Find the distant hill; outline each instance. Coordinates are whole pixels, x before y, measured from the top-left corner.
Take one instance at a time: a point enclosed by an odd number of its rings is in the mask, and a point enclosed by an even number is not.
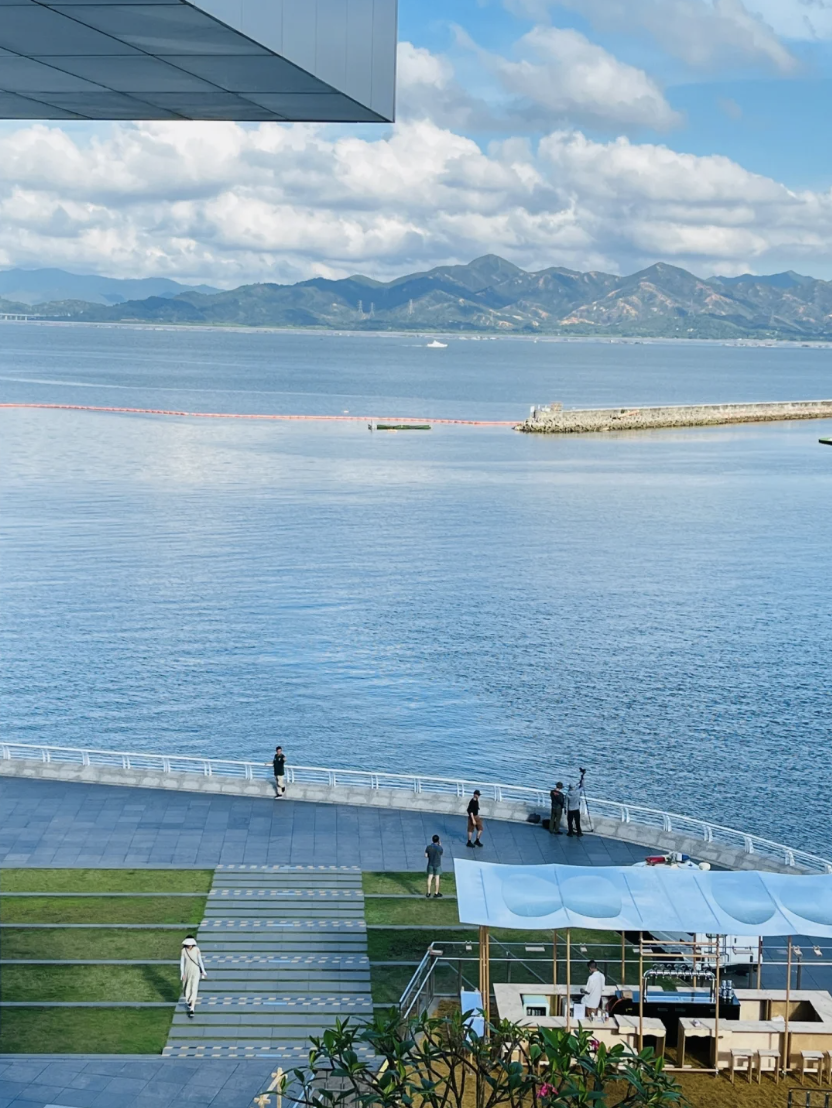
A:
[[[116,304],[80,303],[77,295],[39,303],[31,310],[46,318],[84,321],[352,329],[357,330],[400,330],[651,337],[806,339],[832,339],[832,283],[789,272],[775,276],[701,279],[680,268],[662,263],[625,277],[599,272],[583,273],[556,267],[530,273],[495,255],[486,255],[466,265],[442,266],[382,283],[361,275],[338,280],[318,278],[292,285],[266,284],[245,285],[230,291],[196,289],[132,298]],[[21,302],[21,297],[6,293],[0,282],[0,297]]]
[[[201,285],[194,288],[166,278],[118,279],[92,275],[73,274],[60,269],[45,269],[27,270],[16,268],[0,272],[0,299],[26,305],[57,301],[76,300],[94,304],[113,305],[132,299],[140,299],[152,296],[171,297],[187,291],[196,291],[210,294],[219,291],[209,286]]]

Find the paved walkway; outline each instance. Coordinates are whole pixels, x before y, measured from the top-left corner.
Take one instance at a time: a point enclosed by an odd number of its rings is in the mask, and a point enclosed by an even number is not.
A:
[[[0,1107],[5,1108],[183,1108],[186,1104],[198,1108],[248,1108],[254,1096],[268,1085],[268,1072],[263,1063],[227,1060],[176,1061],[159,1057],[137,1056],[46,1056],[0,1055]]]
[[[341,1016],[371,1017],[372,1003],[360,869],[329,866],[229,866],[217,868],[198,937],[209,979],[202,983],[195,1018],[189,1019],[181,1005],[174,1018],[164,1055],[176,1057],[262,1057],[285,1069],[303,1064],[309,1050],[309,1036],[321,1034]]]
[[[442,835],[447,869],[454,855],[465,856],[465,800],[461,800],[459,818],[418,812],[143,789],[2,777],[0,781],[0,866],[135,866],[214,867],[219,864],[296,865],[327,864],[357,866],[364,870],[420,870],[424,864],[424,847],[434,833]],[[479,860],[519,863],[557,862],[584,865],[625,865],[645,858],[646,848],[587,834],[583,839],[551,836],[537,826],[488,820],[488,804],[483,804],[485,849],[476,853]]]

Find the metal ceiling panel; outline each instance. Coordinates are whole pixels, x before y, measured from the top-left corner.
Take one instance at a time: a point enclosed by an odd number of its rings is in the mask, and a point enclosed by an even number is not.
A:
[[[395,100],[396,0],[119,0],[0,0],[0,101],[0,118],[129,118],[125,113],[135,106],[138,118],[167,118],[381,122],[392,120]]]

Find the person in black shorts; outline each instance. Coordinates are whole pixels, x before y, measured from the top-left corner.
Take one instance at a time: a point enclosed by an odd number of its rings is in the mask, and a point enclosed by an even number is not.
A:
[[[479,790],[475,790],[469,803],[467,809],[467,847],[482,847],[481,836],[483,828],[482,820],[479,814],[479,799],[481,794]],[[472,833],[477,832],[474,841],[472,841]]]
[[[279,799],[283,797],[286,791],[285,776],[285,756],[281,747],[277,745],[273,763],[272,762],[275,785],[275,799]]]
[[[442,897],[439,887],[441,872],[441,860],[443,853],[439,835],[433,835],[431,843],[426,847],[425,854],[427,861],[427,889],[426,898],[431,898],[432,894],[436,898]],[[431,893],[432,884],[435,884],[435,892]]]

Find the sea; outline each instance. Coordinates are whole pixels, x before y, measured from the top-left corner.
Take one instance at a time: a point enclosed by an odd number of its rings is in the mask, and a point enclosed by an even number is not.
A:
[[[0,323],[0,401],[241,414],[360,415],[356,421],[257,421],[14,407],[0,409],[0,738],[19,742],[268,761],[277,742],[293,763],[551,786],[586,767],[589,794],[705,818],[830,856],[832,776],[832,449],[817,441],[832,434],[831,421],[555,437],[519,434],[509,426],[435,424],[430,431],[371,432],[372,420],[400,416],[492,421],[523,420],[532,405],[556,401],[578,407],[826,398],[832,396],[832,348],[442,337],[445,347],[430,347],[433,336],[241,331]]]

